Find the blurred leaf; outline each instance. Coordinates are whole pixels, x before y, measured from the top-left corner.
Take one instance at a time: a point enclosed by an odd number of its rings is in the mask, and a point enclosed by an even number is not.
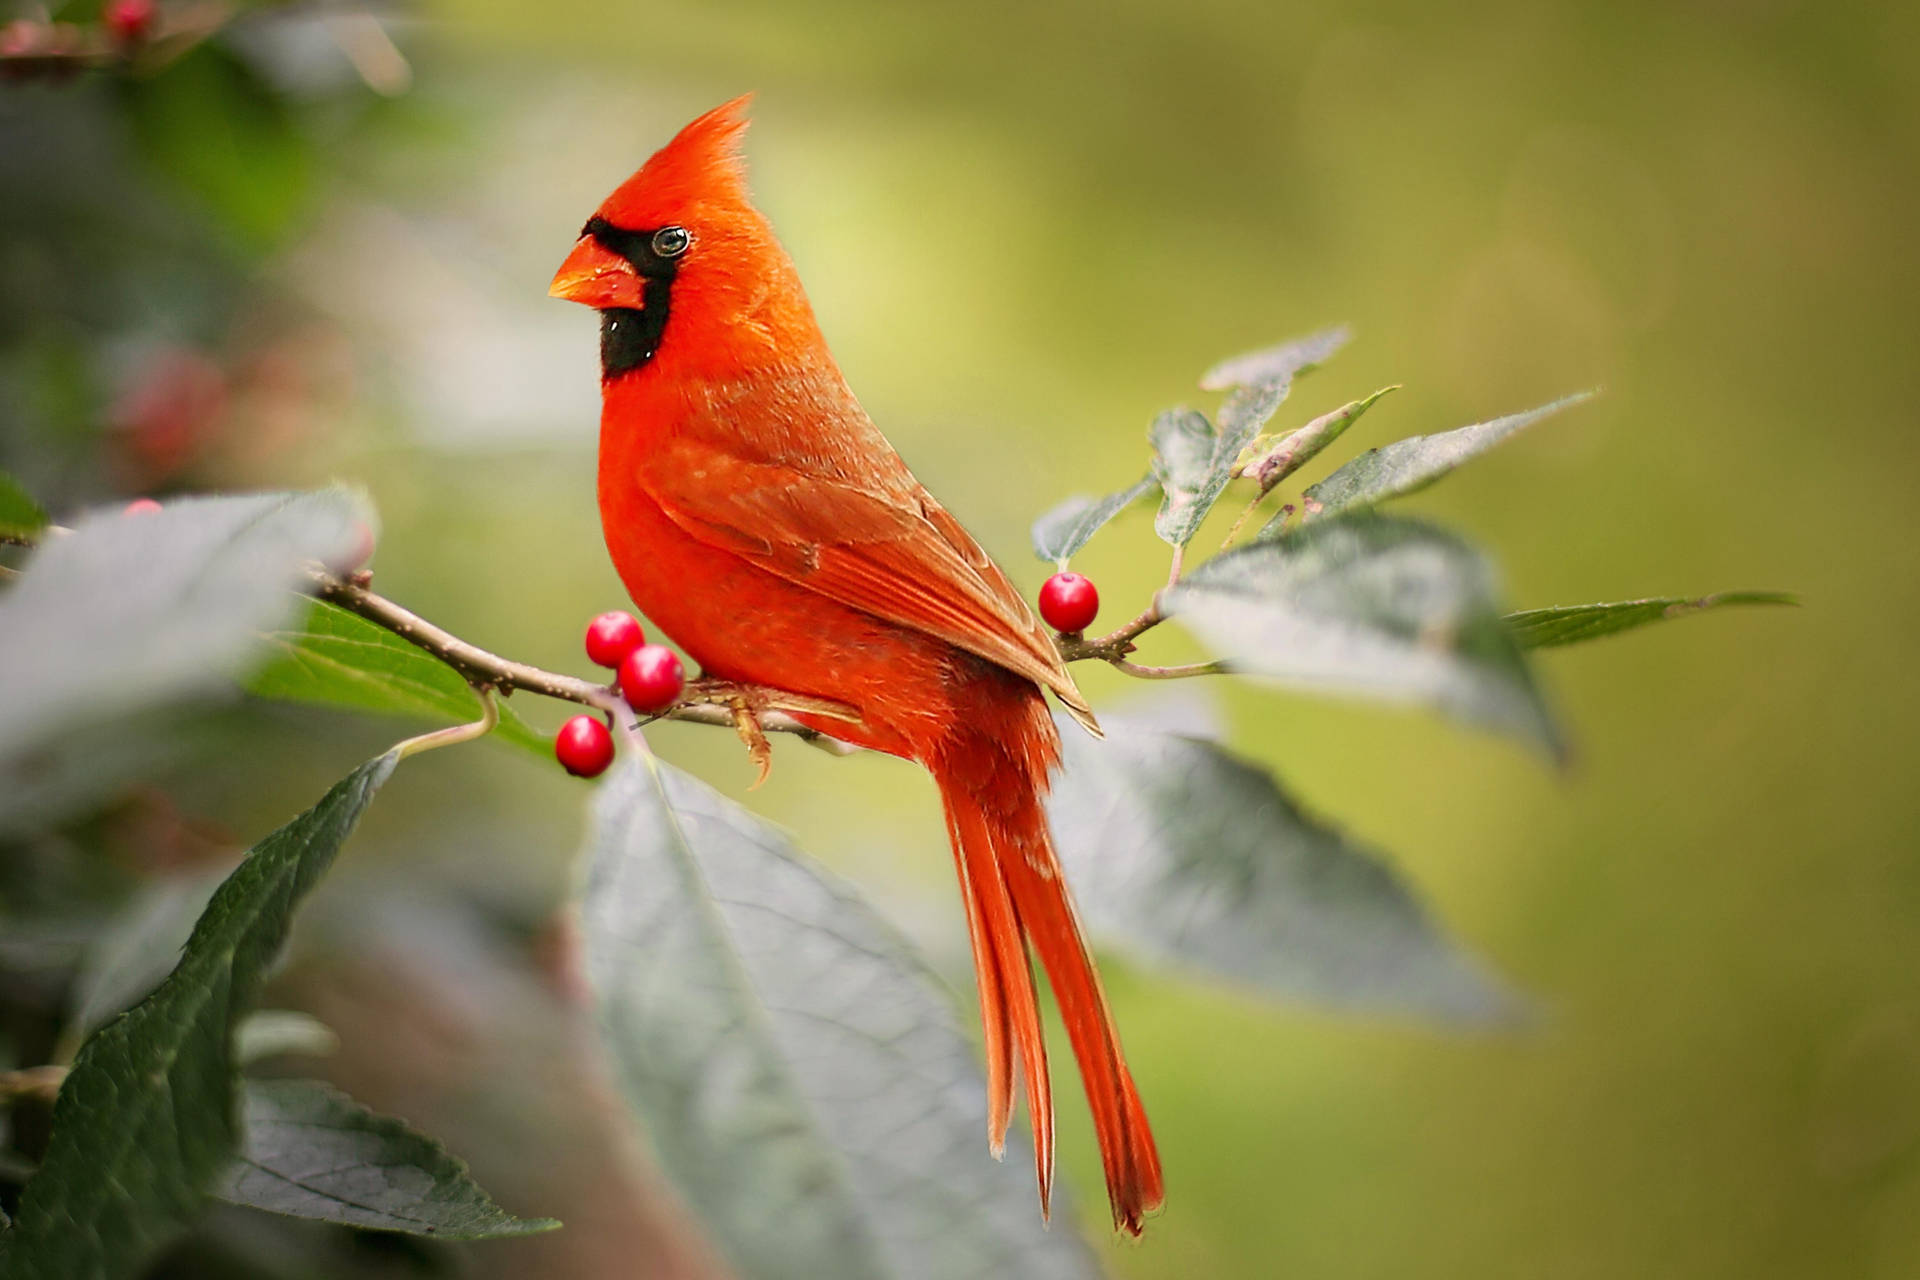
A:
[[[1620,602],[1543,608],[1512,613],[1505,618],[1519,643],[1525,648],[1543,648],[1592,640],[1656,622],[1731,605],[1798,605],[1798,599],[1790,593],[1758,591],[1732,591],[1696,598],[1666,597]]]
[[[1199,385],[1206,390],[1223,390],[1233,387],[1250,386],[1273,381],[1287,381],[1322,364],[1340,350],[1351,339],[1351,330],[1343,325],[1273,346],[1233,357],[1216,364],[1203,374]]]
[[[1595,392],[1579,392],[1535,409],[1433,435],[1412,437],[1363,453],[1303,492],[1303,507],[1307,518],[1331,515],[1347,509],[1371,505],[1421,489],[1525,427],[1562,410],[1591,398]]]
[[[112,510],[89,515],[68,535],[51,539],[35,551],[18,580],[0,598],[0,769],[48,739],[193,694],[225,689],[260,644],[260,632],[280,626],[300,603],[290,592],[307,560],[337,564],[354,554],[370,515],[361,500],[341,489],[305,494],[271,494],[179,500],[154,513],[126,517]]]
[[[52,1137],[40,1169],[21,1195],[14,1228],[0,1237],[0,1273],[12,1280],[103,1280],[135,1273],[149,1253],[198,1216],[208,1187],[225,1168],[237,1146],[231,1033],[285,939],[293,910],[320,878],[399,758],[391,752],[364,764],[333,787],[318,804],[260,842],[214,894],[174,971],[145,1000],[84,1043],[55,1103]]]
[[[1340,1009],[1422,1015],[1437,1020],[1482,1023],[1514,1016],[1518,1005],[1474,960],[1451,944],[1408,886],[1379,858],[1304,814],[1270,774],[1206,741],[1127,725],[1117,717],[1108,719],[1106,741],[1066,733],[1065,767],[1055,783],[1049,809],[1078,903],[1096,936],[1187,968],[1251,985],[1265,994],[1296,998]]]
[[[1227,486],[1239,455],[1287,396],[1291,384],[1285,377],[1236,390],[1222,406],[1218,432],[1197,410],[1177,409],[1162,413],[1151,426],[1148,437],[1154,449],[1153,474],[1164,494],[1154,525],[1159,536],[1173,546],[1182,547],[1193,537]]]
[[[1156,477],[1149,475],[1128,488],[1098,499],[1078,495],[1065,500],[1035,520],[1031,528],[1031,540],[1036,556],[1064,568],[1069,558],[1076,553],[1108,522],[1123,510],[1159,486]]]
[[[211,871],[158,878],[143,886],[88,951],[74,979],[69,998],[73,1011],[62,1037],[80,1038],[145,997],[173,968],[197,920],[231,868],[225,867]]]
[[[48,524],[48,516],[10,474],[0,470],[0,541],[31,539]]]
[[[199,45],[158,75],[123,79],[118,86],[128,99],[123,115],[153,172],[196,199],[225,229],[255,251],[269,248],[286,234],[306,208],[313,191],[314,151],[285,103],[247,64],[214,41]]]
[[[302,627],[271,632],[266,636],[277,655],[247,683],[249,693],[292,702],[346,707],[379,713],[410,714],[462,722],[476,720],[482,708],[465,679],[447,665],[392,632],[328,602],[314,600]],[[500,722],[493,736],[545,757],[552,751],[550,742],[530,728],[503,699],[497,700]]]
[[[524,1235],[558,1228],[557,1219],[518,1219],[504,1212],[469,1176],[466,1165],[433,1140],[396,1119],[378,1115],[327,1084],[305,1080],[247,1080],[244,1087],[244,1144],[214,1194],[228,1202],[283,1215],[369,1230],[390,1231],[448,1239],[478,1239]]]
[[[1096,1268],[1070,1228],[1045,1229],[1038,1215],[1029,1165],[1016,1156],[1000,1164],[986,1154],[985,1090],[971,1046],[956,1024],[954,1006],[905,944],[846,888],[797,853],[783,835],[702,784],[655,759],[625,764],[598,792],[583,915],[587,960],[618,1085],[644,1124],[665,1167],[745,1280],[833,1276],[841,1280],[1092,1276]]]
[[[1450,534],[1417,522],[1362,512],[1312,524],[1213,558],[1166,592],[1162,606],[1198,632],[1237,671],[1273,677],[1300,686],[1430,704],[1462,720],[1518,735],[1563,758],[1566,750],[1515,640],[1500,616],[1493,573],[1481,554]]]
[[[333,1029],[311,1015],[298,1011],[269,1009],[250,1012],[237,1026],[234,1041],[234,1055],[236,1062],[244,1066],[272,1057],[287,1055],[318,1057],[329,1056],[338,1050],[340,1041]]]

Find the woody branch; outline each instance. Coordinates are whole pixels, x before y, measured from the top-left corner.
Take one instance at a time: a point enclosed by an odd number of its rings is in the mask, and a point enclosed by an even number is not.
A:
[[[341,577],[314,567],[309,574],[310,593],[379,626],[431,654],[478,687],[506,694],[518,689],[587,706],[611,715],[631,714],[613,687],[506,659],[463,640],[374,591],[363,573]],[[690,681],[682,701],[654,718],[737,728],[737,707],[752,706],[764,731],[792,734],[832,752],[845,745],[795,717],[801,715],[857,723],[858,712],[843,704],[773,689],[710,679]],[[1128,660],[1138,637],[1164,620],[1157,602],[1112,633],[1090,639],[1076,634],[1055,638],[1064,662],[1101,660],[1138,679],[1168,679],[1222,673],[1222,663],[1202,663],[1171,667],[1144,666]]]

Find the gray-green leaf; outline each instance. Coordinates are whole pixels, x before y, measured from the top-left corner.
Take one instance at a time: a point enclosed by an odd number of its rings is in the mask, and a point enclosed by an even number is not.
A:
[[[1284,378],[1236,390],[1222,406],[1218,432],[1201,413],[1188,409],[1170,410],[1159,415],[1150,428],[1149,439],[1154,449],[1153,477],[1160,485],[1164,496],[1155,520],[1156,533],[1171,545],[1181,548],[1192,538],[1226,488],[1241,453],[1288,394],[1290,383]]]
[[[1159,481],[1149,475],[1130,487],[1098,499],[1085,496],[1077,496],[1066,499],[1035,520],[1031,528],[1031,540],[1036,556],[1064,568],[1069,558],[1080,550],[1102,527],[1123,510],[1156,489]]]
[[[1419,490],[1522,429],[1568,407],[1590,399],[1596,392],[1588,391],[1570,395],[1545,406],[1445,432],[1408,438],[1361,454],[1303,492],[1303,507],[1308,518],[1330,515],[1352,508],[1369,506]]]
[[[84,1042],[57,1099],[47,1157],[23,1193],[12,1229],[0,1237],[0,1273],[12,1280],[110,1280],[135,1273],[150,1252],[192,1221],[237,1147],[232,1027],[245,1012],[286,934],[294,909],[317,882],[398,760],[392,752],[364,764],[330,790],[318,804],[259,843],[213,895],[174,970],[146,999]]]
[[[1459,539],[1426,524],[1362,512],[1324,521],[1216,557],[1200,566],[1165,595],[1162,606],[1198,632],[1237,671],[1263,675],[1305,687],[1428,704],[1464,721],[1518,735],[1563,758],[1566,750],[1517,643],[1501,617],[1494,575],[1483,557]]]
[[[645,1125],[664,1167],[746,1280],[833,1276],[840,1280],[1086,1277],[1096,1272],[1084,1246],[1064,1223],[1046,1231],[1038,1215],[1030,1162],[1011,1139],[1004,1164],[987,1155],[985,1090],[970,1044],[957,1025],[954,1006],[903,942],[849,890],[803,857],[784,836],[702,784],[656,760],[633,760],[598,789],[583,918],[588,966],[618,1087]]]
[[[95,513],[67,535],[48,539],[32,556],[19,579],[0,599],[0,790],[23,753],[74,725],[104,722],[186,696],[223,689],[260,646],[260,632],[281,626],[300,605],[292,592],[306,561],[341,564],[358,550],[372,519],[362,502],[343,491],[180,500],[150,514]]]
[[[416,715],[459,722],[477,719],[481,708],[471,687],[454,669],[390,631],[326,601],[313,601],[302,626],[267,633],[272,659],[247,682],[248,691],[267,698],[385,713]],[[546,757],[550,742],[530,728],[504,700],[497,700],[500,720],[493,736]]]
[[[35,538],[48,523],[48,515],[10,473],[0,471],[0,541],[23,541]]]
[[[1552,607],[1521,611],[1507,615],[1506,620],[1522,647],[1543,648],[1591,640],[1653,623],[1731,605],[1798,605],[1798,599],[1790,593],[1766,591],[1729,591],[1696,598],[1662,597],[1621,602]]]
[[[1481,1023],[1511,1018],[1520,1007],[1473,958],[1453,945],[1413,892],[1380,858],[1306,815],[1270,774],[1208,742],[1140,727],[1109,716],[1105,741],[1067,733],[1065,767],[1056,782],[1049,810],[1080,908],[1095,935],[1116,945],[1279,996],[1360,1012],[1412,1014],[1443,1021]]]
[[[1250,386],[1273,381],[1285,381],[1325,363],[1351,339],[1351,330],[1343,325],[1224,360],[1210,368],[1201,378],[1200,385],[1205,390],[1221,390],[1238,386]]]
[[[365,1229],[465,1240],[525,1235],[559,1227],[557,1219],[518,1219],[502,1210],[470,1177],[466,1165],[434,1141],[394,1118],[378,1115],[325,1083],[303,1080],[248,1080],[244,1092],[244,1144],[215,1193],[224,1201],[283,1215]]]

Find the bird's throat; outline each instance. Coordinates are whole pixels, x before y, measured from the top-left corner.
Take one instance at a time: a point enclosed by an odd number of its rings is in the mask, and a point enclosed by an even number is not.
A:
[[[659,348],[666,326],[669,310],[666,281],[650,282],[647,305],[640,309],[608,309],[600,311],[602,381],[608,381],[639,369],[651,360]]]

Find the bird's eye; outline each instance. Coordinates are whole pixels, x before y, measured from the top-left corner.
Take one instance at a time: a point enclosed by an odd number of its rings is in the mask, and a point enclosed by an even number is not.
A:
[[[691,235],[685,228],[675,225],[662,228],[654,233],[651,240],[652,251],[659,257],[669,259],[676,258],[685,252],[691,243]]]

